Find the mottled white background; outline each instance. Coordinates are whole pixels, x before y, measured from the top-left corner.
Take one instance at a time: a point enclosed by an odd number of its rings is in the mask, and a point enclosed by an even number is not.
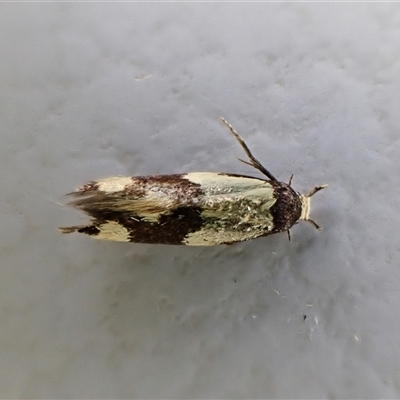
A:
[[[215,3],[1,3],[0,8],[0,161],[0,214],[0,398],[387,398],[400,396],[400,204],[400,4],[390,3]],[[227,247],[199,248],[139,245],[96,241],[79,235],[61,236],[56,227],[86,221],[83,215],[60,204],[66,201],[63,195],[86,181],[106,176],[199,171],[223,171],[259,175],[235,159],[244,153],[218,118],[226,117],[247,140],[257,157],[283,182],[294,172],[294,187],[303,193],[316,184],[329,183],[329,189],[314,196],[312,217],[325,228],[321,234],[304,222],[293,229],[291,244],[284,234]]]

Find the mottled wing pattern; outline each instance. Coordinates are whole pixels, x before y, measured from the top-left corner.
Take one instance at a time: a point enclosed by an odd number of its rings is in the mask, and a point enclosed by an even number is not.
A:
[[[271,232],[274,226],[271,208],[275,203],[275,183],[260,179],[231,174],[213,173],[191,173],[182,175],[162,175],[127,178],[110,178],[96,182],[90,182],[71,194],[76,200],[72,201],[71,205],[84,211],[92,217],[92,225],[61,228],[64,233],[78,231],[100,239],[146,243],[184,244],[189,245],[213,245],[248,240]]]

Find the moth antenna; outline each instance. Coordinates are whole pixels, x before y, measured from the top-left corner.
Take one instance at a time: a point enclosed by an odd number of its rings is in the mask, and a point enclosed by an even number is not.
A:
[[[277,179],[254,157],[249,149],[246,144],[244,140],[237,132],[228,122],[227,120],[222,117],[221,118],[221,119],[227,126],[238,141],[246,153],[250,161],[251,162],[246,162],[242,160],[239,160],[246,164],[250,165],[257,169],[271,180],[273,181],[277,181]]]
[[[239,161],[247,165],[252,166],[253,166],[253,164],[240,158],[237,158]]]

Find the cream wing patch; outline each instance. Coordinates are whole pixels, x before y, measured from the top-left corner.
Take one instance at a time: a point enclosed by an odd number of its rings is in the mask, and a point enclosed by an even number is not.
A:
[[[129,231],[125,227],[114,221],[108,221],[96,226],[100,231],[97,235],[93,235],[94,238],[102,240],[118,241],[125,242],[130,242],[129,235]]]
[[[107,178],[97,182],[98,186],[98,190],[107,193],[113,193],[123,191],[128,186],[132,184],[132,179],[129,177],[110,177],[112,178]]]

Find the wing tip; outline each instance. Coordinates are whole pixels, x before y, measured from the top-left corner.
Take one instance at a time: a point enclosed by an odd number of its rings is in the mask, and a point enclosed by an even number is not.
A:
[[[70,227],[59,227],[58,230],[64,234],[74,233],[75,232],[82,228],[82,226],[74,226]]]

